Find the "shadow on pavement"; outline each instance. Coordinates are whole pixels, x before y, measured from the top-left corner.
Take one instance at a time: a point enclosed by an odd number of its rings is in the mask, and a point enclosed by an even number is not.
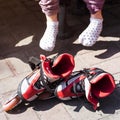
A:
[[[30,103],[23,103],[19,105],[15,108],[7,113],[12,114],[19,114],[26,111],[29,108],[31,108],[36,111],[44,111],[48,110],[52,108],[58,104],[63,103],[65,105],[69,106],[73,106],[76,108],[72,111],[77,112],[79,112],[80,111],[82,107],[84,107],[88,110],[93,111],[91,112],[95,112],[95,110],[93,110],[92,105],[87,101],[85,97],[79,97],[81,98],[77,98],[72,100],[64,101],[62,101],[56,98],[54,98],[47,100],[39,100],[37,99],[33,101]],[[117,86],[115,90],[112,94],[105,98],[101,99],[100,100],[100,106],[97,110],[98,112],[101,111],[105,114],[114,114],[116,110],[119,110],[120,108],[120,84],[118,88]]]
[[[83,22],[84,18],[85,17],[85,19],[88,19],[88,17],[82,16],[83,18],[82,23],[78,22],[79,20],[80,22],[82,18],[79,17],[74,15],[74,17],[72,16],[68,19],[71,21],[78,18],[78,20],[73,24],[74,28],[77,28],[74,36],[68,39],[62,40],[57,40],[55,49],[51,52],[47,52],[39,48],[39,41],[43,34],[45,29],[45,17],[41,11],[41,10],[38,4],[34,3],[34,1],[29,1],[21,0],[19,1],[14,1],[7,4],[6,5],[4,1],[1,1],[1,5],[4,4],[1,8],[2,13],[1,11],[0,20],[1,21],[0,28],[0,34],[1,38],[0,47],[0,59],[3,59],[11,57],[15,57],[20,59],[24,62],[26,63],[28,62],[28,58],[31,56],[39,57],[39,54],[43,54],[47,56],[57,53],[60,54],[64,52],[66,52],[70,53],[74,56],[78,53],[76,52],[83,50],[83,49],[88,50],[92,50],[96,51],[97,50],[101,50],[105,49],[107,51],[103,53],[94,57],[96,57],[100,59],[110,58],[113,54],[114,55],[120,51],[120,40],[118,41],[111,40],[109,41],[99,41],[92,47],[88,48],[83,46],[79,44],[74,44],[73,42],[77,39],[78,35],[79,32],[79,35],[86,26],[86,23]],[[109,18],[112,16],[106,16],[107,15],[106,9],[108,9],[107,11],[112,10],[107,8],[104,10],[105,12],[105,23],[107,27],[111,25],[112,25],[114,29],[109,30],[109,32],[106,31],[106,29],[103,29],[103,36],[114,37],[120,37],[119,34],[120,36],[119,30],[116,30],[113,25],[116,24],[120,25],[120,23],[117,17],[114,19]],[[4,9],[3,10],[2,7],[7,7],[7,5],[9,9]],[[11,10],[10,12],[10,8],[12,10],[15,11],[11,13]],[[13,7],[13,5],[17,5],[17,7]],[[116,14],[115,11],[112,15]],[[21,12],[20,14],[19,10],[20,8]],[[109,23],[109,19],[112,19],[110,21]],[[117,46],[119,47],[117,49],[116,45]],[[109,40],[109,37],[108,39],[105,40]],[[4,16],[6,17],[1,17]],[[27,41],[28,43],[25,42]]]

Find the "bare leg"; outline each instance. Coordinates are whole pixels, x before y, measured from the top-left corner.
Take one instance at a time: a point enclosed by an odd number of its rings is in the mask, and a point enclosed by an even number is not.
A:
[[[103,19],[102,12],[100,9],[99,11],[94,14],[91,14],[91,17],[97,19]]]
[[[47,22],[48,21],[57,22],[58,21],[57,16],[57,14],[55,14],[50,16],[46,15]]]

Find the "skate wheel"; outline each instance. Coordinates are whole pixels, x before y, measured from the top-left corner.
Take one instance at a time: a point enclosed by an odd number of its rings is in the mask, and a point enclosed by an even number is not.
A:
[[[20,99],[17,95],[16,97],[10,100],[3,105],[3,110],[6,111],[6,112],[11,110],[20,103]]]

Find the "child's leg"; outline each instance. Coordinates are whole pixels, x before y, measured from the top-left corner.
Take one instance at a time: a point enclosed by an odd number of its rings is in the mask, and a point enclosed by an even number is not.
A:
[[[43,13],[45,13],[46,19],[46,24],[47,26],[43,36],[40,41],[39,46],[44,50],[48,51],[52,51],[54,49],[56,40],[56,37],[58,33],[58,21],[57,17],[59,6],[59,0],[41,0],[39,3],[42,9]]]
[[[86,4],[88,9],[89,9],[90,13],[90,23],[86,29],[79,35],[79,41],[82,45],[86,46],[90,46],[94,45],[100,34],[102,30],[103,25],[103,21],[102,10],[105,0],[84,0]]]

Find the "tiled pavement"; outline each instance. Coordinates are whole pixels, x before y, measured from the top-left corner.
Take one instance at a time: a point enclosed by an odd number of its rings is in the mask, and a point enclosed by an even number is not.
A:
[[[89,15],[78,16],[71,14],[68,15],[69,21],[68,21],[70,25],[78,29],[79,29],[74,36],[68,39],[64,40],[57,40],[56,46],[54,52],[46,52],[40,49],[38,45],[39,43],[39,39],[41,38],[45,28],[45,18],[41,11],[40,6],[39,8],[38,3],[33,0],[0,0],[0,106],[4,101],[12,92],[16,90],[18,84],[25,76],[31,72],[31,70],[28,64],[28,57],[33,56],[39,57],[39,54],[44,54],[47,56],[52,56],[58,53],[60,54],[64,52],[70,53],[74,56],[75,60],[75,69],[73,70],[78,70],[87,67],[98,67],[103,69],[109,72],[114,76],[116,84],[118,84],[120,80],[120,19],[120,14],[119,16],[120,8],[120,4],[106,5],[103,12],[104,18],[104,28],[100,38],[96,44],[91,48],[87,48],[82,46],[78,44],[77,39],[78,34],[85,28],[88,23]],[[64,102],[59,100],[55,98],[50,100],[42,101],[35,101],[30,104],[25,105],[21,105],[12,111],[8,113],[0,111],[0,120],[46,120],[109,120],[118,120],[120,116],[120,88],[118,87],[110,96],[106,98],[101,100],[101,105],[98,111],[93,111],[87,101],[82,98]]]

